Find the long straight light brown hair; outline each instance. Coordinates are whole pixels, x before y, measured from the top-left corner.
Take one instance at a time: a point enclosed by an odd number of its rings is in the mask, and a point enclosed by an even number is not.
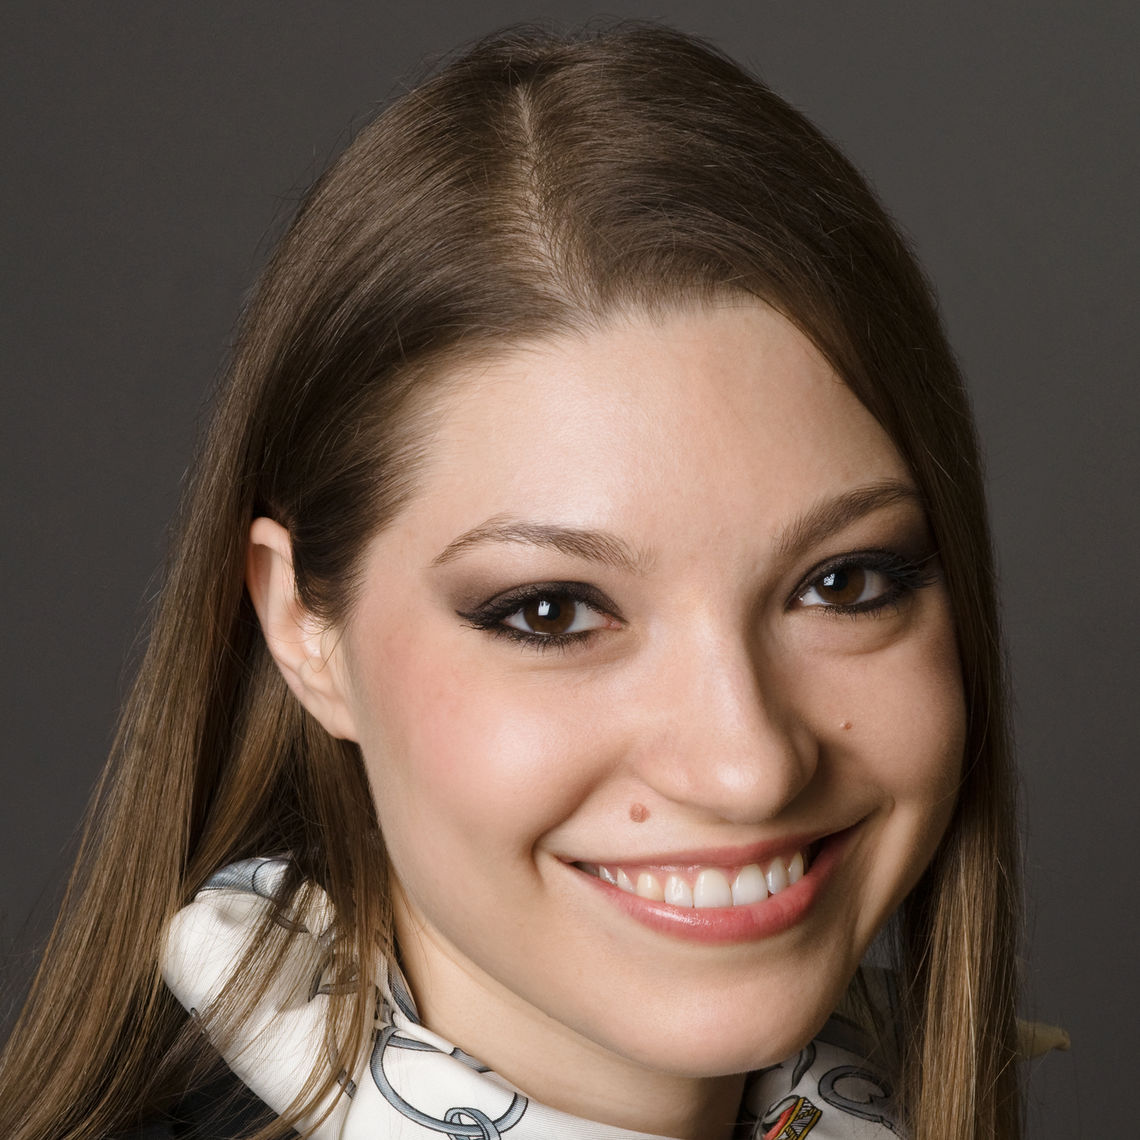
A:
[[[937,542],[955,619],[969,720],[958,807],[936,857],[904,905],[899,925],[903,1111],[920,1140],[1018,1137],[1019,1097],[1013,1059],[1018,886],[1003,678],[983,486],[970,410],[927,284],[901,238],[857,172],[800,114],[709,46],[658,26],[635,24],[570,38],[519,29],[483,42],[393,105],[362,133],[311,191],[268,266],[245,317],[230,376],[189,486],[165,588],[59,920],[4,1058],[0,1130],[10,1140],[100,1137],[155,1113],[186,1076],[197,1038],[157,975],[164,924],[216,868],[245,856],[290,851],[296,866],[295,884],[320,883],[337,909],[336,970],[358,970],[358,985],[331,998],[329,1031],[350,1068],[369,1046],[375,948],[391,947],[384,850],[357,746],[328,737],[291,697],[268,656],[242,583],[250,519],[268,513],[291,531],[300,601],[334,624],[350,613],[364,543],[394,516],[415,486],[423,395],[448,363],[603,322],[614,314],[744,294],[762,298],[797,324],[885,429],[914,474]],[[268,935],[249,957],[249,987],[261,986],[282,959]],[[314,1104],[333,1087],[335,1075],[315,1074],[305,1093]]]

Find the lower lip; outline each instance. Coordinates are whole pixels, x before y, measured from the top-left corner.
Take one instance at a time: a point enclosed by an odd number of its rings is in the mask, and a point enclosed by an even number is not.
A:
[[[801,879],[766,899],[749,905],[718,908],[683,908],[643,898],[622,890],[587,872],[575,870],[584,880],[627,915],[653,930],[688,941],[710,944],[741,943],[759,940],[776,935],[793,927],[807,915],[842,856],[854,827],[825,838],[818,846],[815,857]]]

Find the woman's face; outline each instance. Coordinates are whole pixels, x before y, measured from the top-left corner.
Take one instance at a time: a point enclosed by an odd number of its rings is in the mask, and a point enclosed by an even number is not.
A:
[[[620,320],[599,333],[538,344],[447,377],[417,497],[368,548],[362,592],[338,647],[346,721],[363,751],[395,877],[399,946],[428,1024],[528,1088],[527,1064],[620,1068],[696,1076],[743,1072],[793,1054],[826,1020],[872,938],[927,865],[952,811],[964,747],[963,699],[948,600],[911,476],[887,436],[797,329],[760,302]]]

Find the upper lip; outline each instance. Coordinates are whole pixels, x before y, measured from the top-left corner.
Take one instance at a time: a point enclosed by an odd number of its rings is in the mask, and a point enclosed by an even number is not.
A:
[[[562,857],[567,862],[612,866],[651,866],[667,870],[697,866],[714,867],[735,867],[764,862],[778,856],[783,856],[805,851],[814,844],[850,829],[855,824],[847,824],[837,828],[789,835],[744,845],[695,848],[652,853],[640,853],[608,858],[582,858]]]

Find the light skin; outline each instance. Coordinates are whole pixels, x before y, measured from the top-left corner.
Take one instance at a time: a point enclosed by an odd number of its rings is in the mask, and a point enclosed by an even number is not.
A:
[[[963,699],[949,604],[912,478],[887,436],[800,332],[765,304],[746,302],[618,318],[602,329],[524,347],[443,377],[427,463],[415,497],[366,550],[362,592],[343,628],[324,629],[295,602],[287,533],[267,518],[252,526],[248,583],[270,647],[294,693],[332,734],[360,743],[392,862],[400,955],[427,1024],[540,1101],[580,1116],[659,1135],[719,1140],[730,1135],[745,1072],[793,1055],[826,1021],[870,942],[927,865],[951,815],[964,747]],[[584,865],[661,860],[662,853],[723,850],[842,833],[847,841],[808,909],[788,928],[745,940],[704,942],[633,919]]]

